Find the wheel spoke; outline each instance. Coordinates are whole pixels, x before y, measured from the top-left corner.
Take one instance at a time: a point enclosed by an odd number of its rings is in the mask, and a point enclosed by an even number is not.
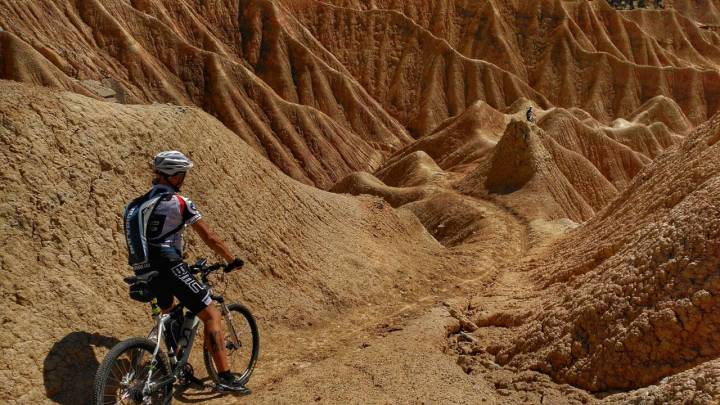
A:
[[[118,383],[118,386],[122,381],[116,378],[114,378],[110,376],[108,376],[108,381],[114,381]]]
[[[119,370],[120,373],[119,374],[120,378],[122,379],[126,374],[124,370],[117,360],[113,365],[113,371],[115,370]],[[113,374],[114,375],[115,375],[114,371]]]

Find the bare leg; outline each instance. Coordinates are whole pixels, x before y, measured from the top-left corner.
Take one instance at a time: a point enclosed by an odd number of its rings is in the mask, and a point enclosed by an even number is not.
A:
[[[198,316],[204,323],[205,340],[204,342],[211,354],[219,374],[229,370],[227,355],[221,324],[221,315],[218,309],[214,306],[210,305],[200,312]]]

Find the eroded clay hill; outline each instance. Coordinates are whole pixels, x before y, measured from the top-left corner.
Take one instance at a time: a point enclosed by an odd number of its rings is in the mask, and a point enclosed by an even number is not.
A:
[[[192,2],[186,1],[119,1],[78,0],[67,2],[0,2],[0,78],[29,82],[128,103],[168,102],[198,106],[213,115],[293,178],[327,189],[353,170],[374,171],[390,153],[398,150],[415,138],[427,134],[480,99],[497,109],[505,109],[522,96],[542,107],[582,108],[603,123],[628,116],[650,100],[661,95],[672,99],[694,126],[708,118],[720,107],[718,67],[720,36],[696,21],[713,18],[713,10],[701,15],[696,4],[678,2],[676,9],[617,11],[602,1],[535,0],[516,4],[494,1],[468,3],[446,0],[407,2],[337,2],[337,6],[313,0],[275,2],[260,0]]]
[[[338,1],[336,7],[317,1],[285,2],[314,34],[387,109],[417,133],[424,134],[449,115],[456,115],[480,96],[495,107],[520,90],[529,98],[539,101],[536,96],[514,83],[525,83],[555,106],[580,107],[602,121],[610,121],[627,115],[651,98],[661,95],[673,98],[696,125],[718,111],[720,78],[717,72],[718,36],[714,32],[700,29],[694,21],[672,10],[623,12],[613,9],[603,1],[584,1],[538,0],[514,3],[498,1],[465,2],[450,0],[413,2],[378,1],[370,2]],[[506,78],[472,65],[478,61],[488,62],[513,75]],[[654,15],[672,21],[660,27],[648,21]],[[384,49],[383,53],[370,57],[362,56],[365,49]],[[420,105],[410,111],[407,105],[418,101]],[[398,90],[399,82],[405,83],[405,93]]]
[[[461,114],[442,123],[436,130],[413,143],[389,158],[374,174],[359,172],[349,175],[333,187],[332,191],[382,196],[395,207],[423,199],[444,189],[451,189],[475,198],[495,200],[512,209],[528,221],[537,219],[554,220],[565,218],[580,222],[590,219],[625,189],[641,169],[655,157],[682,141],[687,121],[682,113],[673,108],[674,104],[660,97],[650,101],[635,112],[630,121],[621,119],[606,126],[581,111],[556,108],[545,110],[536,108],[538,116],[537,123],[527,123],[523,111],[532,102],[521,98],[503,113],[481,101],[476,102]],[[646,124],[651,118],[655,117],[650,125]]]
[[[628,189],[595,218],[552,249],[545,260],[529,267],[537,279],[556,292],[543,303],[543,308],[520,333],[520,337],[497,356],[500,361],[541,371],[554,376],[557,380],[595,391],[636,388],[659,382],[660,378],[704,364],[697,371],[716,367],[714,362],[720,350],[714,335],[718,326],[718,296],[720,287],[717,268],[720,263],[720,215],[717,189],[720,185],[719,164],[720,116],[699,127],[681,147],[661,156],[638,175]],[[716,388],[706,387],[713,396],[718,394]]]
[[[215,116],[289,175],[306,183],[327,187],[351,170],[368,170],[378,166],[384,154],[405,144],[409,139],[405,130],[381,108],[327,51],[315,45],[302,29],[286,22],[271,1],[223,1],[196,3],[169,1],[118,1],[0,2],[0,51],[2,64],[0,78],[23,81],[134,103],[166,102],[198,106]]]
[[[712,0],[705,2],[700,2],[692,0],[673,0],[672,5],[677,11],[703,24],[705,28],[717,27],[720,23],[720,3],[716,0]]]
[[[0,1],[0,80],[0,202],[0,265],[3,297],[0,374],[5,376],[0,402],[85,403],[94,372],[106,349],[122,338],[146,333],[147,310],[128,299],[122,277],[128,274],[119,213],[129,197],[149,186],[149,157],[160,150],[182,149],[196,164],[186,186],[208,221],[248,264],[248,270],[231,275],[227,293],[248,304],[259,319],[268,349],[252,382],[260,403],[356,402],[521,403],[712,403],[720,400],[719,341],[720,200],[720,17],[718,1],[667,0],[665,10],[615,10],[604,1],[316,0],[128,0]],[[189,238],[189,258],[207,251]],[[530,123],[524,114],[531,105],[537,118]]]

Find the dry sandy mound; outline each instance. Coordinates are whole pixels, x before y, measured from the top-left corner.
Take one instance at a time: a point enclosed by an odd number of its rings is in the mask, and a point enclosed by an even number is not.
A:
[[[693,133],[681,146],[662,155],[638,175],[626,191],[589,223],[552,248],[544,262],[537,264],[536,276],[548,283],[559,283],[552,288],[542,309],[515,341],[497,357],[501,362],[536,369],[551,375],[557,380],[595,391],[636,388],[656,383],[659,379],[716,358],[720,352],[720,342],[714,337],[720,325],[720,277],[716,271],[720,262],[720,152],[720,116],[716,116]]]
[[[625,189],[631,180],[651,159],[608,136],[601,130],[587,126],[567,110],[556,108],[544,115],[538,124],[554,140],[565,148],[584,156],[609,181],[619,190]]]
[[[330,191],[342,194],[361,195],[366,194],[381,197],[394,207],[398,207],[413,201],[421,200],[432,194],[439,192],[440,188],[433,186],[392,187],[385,184],[372,174],[364,172],[355,172],[347,176],[332,187]]]
[[[492,232],[488,232],[487,217],[493,215],[472,200],[457,194],[447,192],[434,195],[426,199],[402,206],[413,212],[429,232],[441,243],[448,248],[462,244],[477,242],[479,238],[491,236]]]
[[[409,187],[422,185],[433,182],[436,179],[443,176],[443,171],[428,154],[420,150],[408,154],[384,166],[375,173],[375,176],[379,178],[385,184],[396,187]]]
[[[683,141],[683,137],[672,132],[661,122],[656,122],[648,126],[633,124],[621,119],[614,121],[613,128],[602,127],[603,133],[610,138],[624,145],[648,158],[653,159],[666,150],[674,145],[679,144]]]
[[[446,170],[456,169],[458,165],[467,165],[478,161],[487,156],[503,133],[510,118],[482,101],[476,101],[459,115],[448,119],[436,128],[432,133],[425,136],[405,148],[397,155],[389,159],[387,165],[408,154],[417,151],[424,151],[437,162],[439,166]]]
[[[538,219],[558,219],[566,217],[578,222],[588,219],[599,209],[612,199],[617,191],[589,161],[574,151],[566,149],[555,141],[542,129],[523,120],[513,120],[508,125],[503,136],[495,147],[491,159],[466,176],[457,186],[458,190],[467,194],[487,198],[495,198],[524,216],[527,220]]]
[[[515,119],[509,124],[503,136],[495,148],[488,175],[485,185],[491,193],[507,194],[522,188],[534,177],[538,170],[545,151],[541,149],[540,142],[533,137],[531,125]]]
[[[663,96],[658,96],[649,100],[628,116],[628,120],[637,123],[643,124],[648,126],[657,123],[662,123],[668,127],[671,131],[681,135],[685,135],[690,132],[693,128],[692,124],[679,107],[675,101]]]
[[[0,367],[7,380],[0,390],[0,402],[40,403],[48,397],[68,403],[85,403],[98,360],[94,352],[125,337],[144,334],[149,321],[148,307],[129,300],[122,278],[128,274],[120,213],[126,201],[149,187],[149,157],[160,150],[176,148],[187,152],[196,164],[185,187],[210,224],[248,264],[245,270],[231,275],[228,296],[247,303],[257,315],[262,329],[275,325],[298,326],[362,303],[385,302],[394,295],[395,276],[426,271],[431,280],[445,264],[431,254],[441,248],[416,221],[399,217],[387,204],[376,198],[355,198],[324,192],[289,179],[214,118],[196,109],[176,106],[133,106],[101,102],[71,93],[58,93],[42,88],[0,81],[0,153],[4,166],[0,176],[0,212],[2,295],[7,298],[2,310],[3,327],[0,338],[4,355]],[[206,255],[209,250],[190,237],[189,256]]]
[[[527,249],[528,239],[527,230],[524,224],[510,213],[494,203],[459,194],[454,192],[441,192],[421,200],[404,205],[400,211],[407,209],[413,213],[433,236],[453,253],[471,259],[467,269],[476,269],[474,273],[468,273],[473,279],[483,272],[477,271],[489,265],[502,266],[511,263]]]
[[[78,81],[110,82],[120,101],[149,103],[155,101],[198,106],[215,116],[289,175],[306,183],[327,188],[348,173],[357,170],[374,170],[388,151],[398,148],[411,140],[404,129],[380,107],[334,58],[290,19],[284,19],[276,4],[261,0],[225,1],[192,3],[169,1],[133,1],[110,0],[73,2],[5,2],[0,5],[0,23],[4,57],[0,62],[0,78],[20,80],[78,91]]]

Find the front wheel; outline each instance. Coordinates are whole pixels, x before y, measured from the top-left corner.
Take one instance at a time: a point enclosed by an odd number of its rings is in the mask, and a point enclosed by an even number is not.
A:
[[[249,310],[241,304],[232,304],[228,306],[228,314],[224,317],[223,328],[225,340],[224,341],[229,363],[230,370],[235,373],[243,384],[248,381],[254,369],[259,353],[259,336],[257,326],[255,321]],[[207,347],[204,347],[204,362],[209,375],[214,381],[218,382],[218,375],[213,361],[212,356]]]
[[[172,391],[172,376],[170,364],[165,354],[160,351],[154,359],[155,342],[142,338],[132,338],[119,343],[112,348],[105,357],[97,370],[93,392],[93,405],[118,404],[165,404],[170,402]]]

